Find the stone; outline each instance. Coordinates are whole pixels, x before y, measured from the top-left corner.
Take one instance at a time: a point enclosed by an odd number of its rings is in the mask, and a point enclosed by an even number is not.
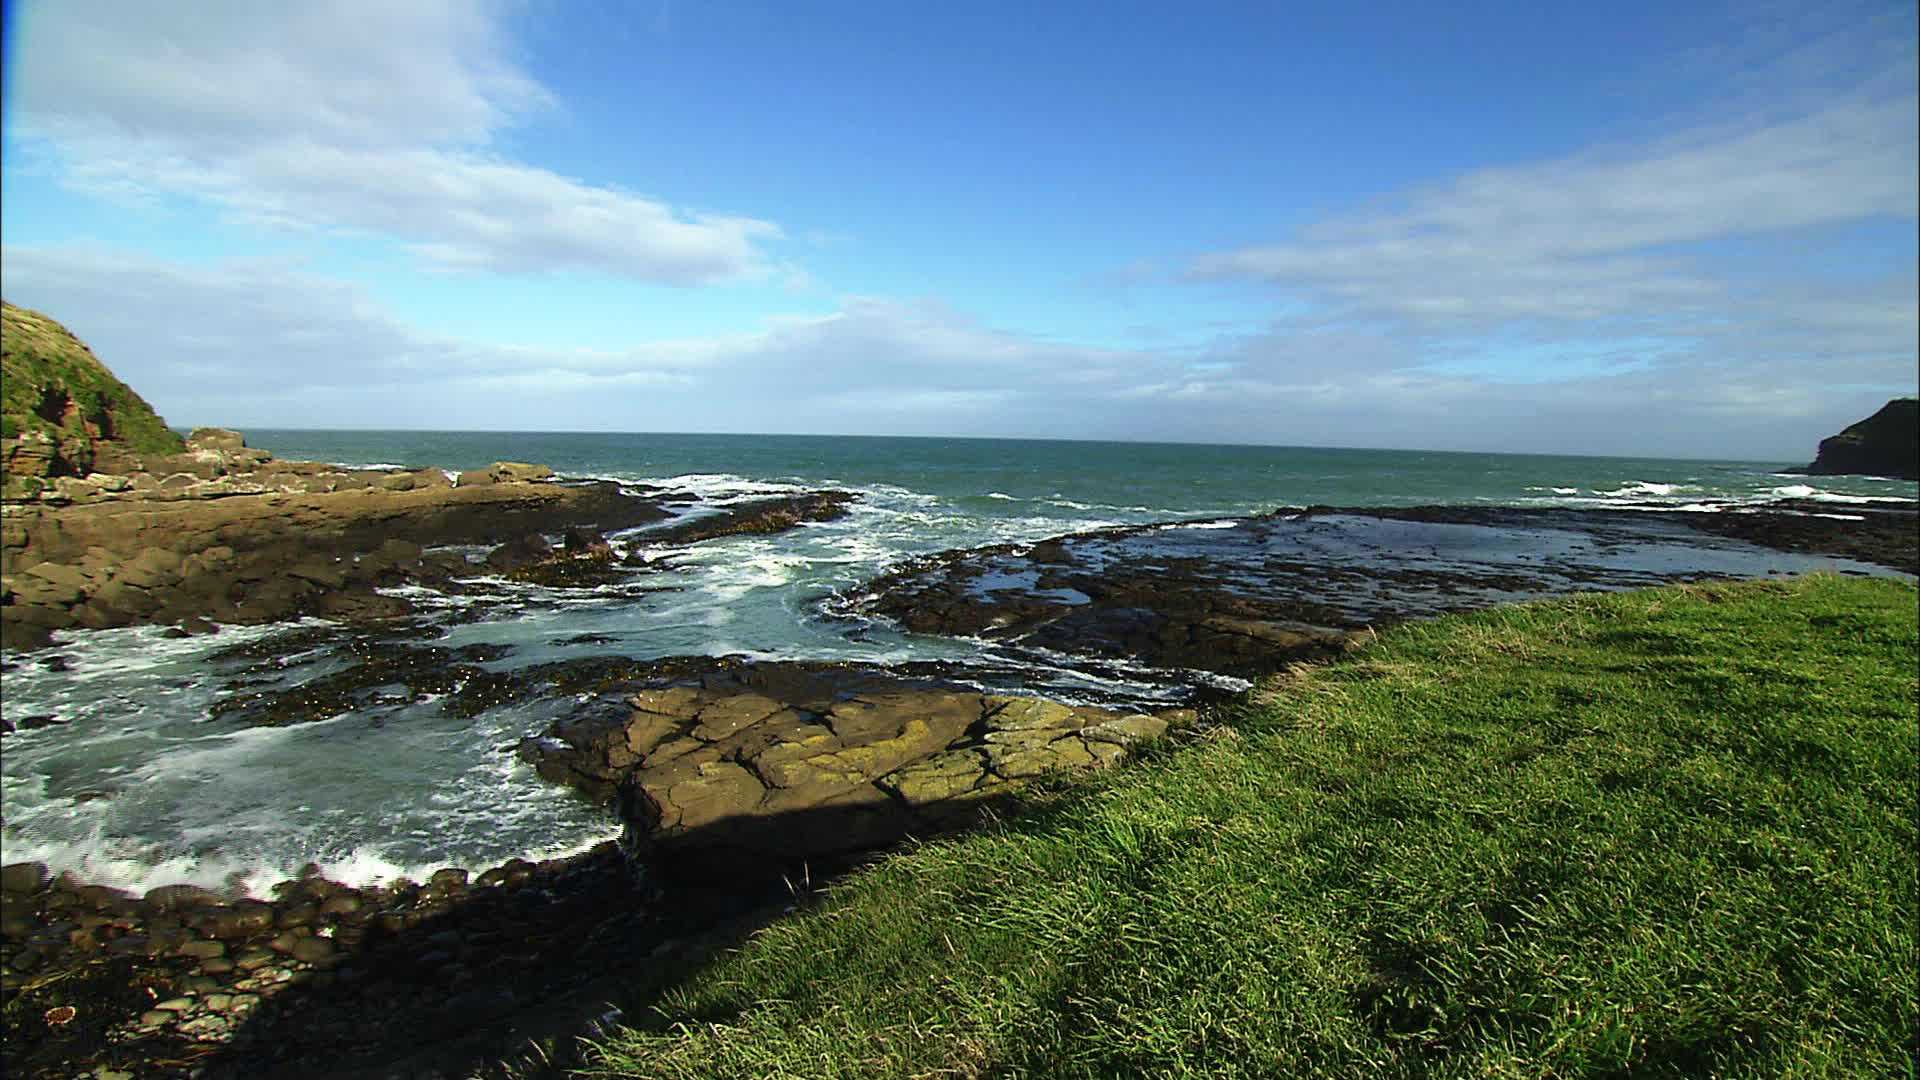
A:
[[[465,889],[469,878],[469,873],[466,869],[449,867],[435,871],[429,878],[426,884],[427,890],[434,893],[445,894],[457,893]]]
[[[497,571],[508,572],[548,559],[552,554],[551,546],[544,537],[538,534],[527,534],[516,540],[500,545],[489,552],[485,560],[486,566]]]
[[[22,578],[16,578],[16,592],[25,602],[39,604],[72,604],[83,596],[91,583],[77,568],[49,562],[43,562],[27,569]],[[31,585],[36,591],[25,591]]]
[[[766,719],[786,708],[782,703],[758,694],[748,693],[724,698],[701,709],[698,715],[699,722],[693,733],[697,737],[707,741],[719,741],[747,726]]]
[[[302,937],[296,941],[292,949],[292,955],[295,960],[308,964],[320,964],[331,960],[335,954],[335,945],[330,939],[319,937]]]
[[[918,806],[949,799],[974,789],[987,775],[986,760],[982,752],[976,749],[964,749],[943,752],[913,763],[885,777],[879,783],[909,803]]]
[[[954,739],[973,725],[981,717],[983,700],[979,695],[962,693],[915,691],[892,691],[866,694],[856,699],[834,704],[825,720],[849,745],[892,737],[903,730],[909,719],[918,718],[924,721],[929,731],[941,733],[943,743]]]
[[[226,948],[224,943],[216,940],[198,939],[188,941],[177,947],[175,951],[176,955],[202,960],[225,956]]]
[[[0,891],[17,894],[29,894],[37,892],[45,885],[48,879],[48,870],[42,862],[17,862],[0,867]]]
[[[244,951],[232,961],[236,969],[243,972],[252,972],[271,964],[275,958],[275,953],[268,948],[252,947]],[[207,967],[203,964],[203,970]]]
[[[188,452],[197,451],[234,452],[246,448],[244,438],[241,433],[228,429],[213,427],[201,427],[192,430],[185,441]]]
[[[149,1030],[161,1027],[173,1021],[175,1017],[173,1013],[156,1009],[143,1012],[140,1016],[138,1022],[140,1028]]]
[[[987,727],[993,731],[1027,730],[1047,728],[1062,729],[1079,726],[1074,708],[1048,699],[1023,697],[990,696],[985,699],[990,712],[987,717]]]
[[[1168,729],[1168,720],[1146,714],[1133,714],[1091,725],[1084,729],[1081,734],[1087,740],[1120,745],[1124,747],[1162,737]]]
[[[633,760],[642,760],[669,738],[684,732],[690,720],[680,717],[640,711],[636,711],[624,731],[624,747]]]
[[[498,461],[493,463],[487,471],[494,483],[524,482],[546,480],[554,475],[552,469],[544,465],[519,462]]]
[[[1066,737],[1042,744],[1024,743],[988,743],[986,752],[990,767],[999,776],[1009,779],[1027,778],[1062,769],[1091,767],[1096,761],[1078,738]]]
[[[710,698],[705,691],[694,687],[675,686],[658,689],[643,690],[628,697],[626,701],[638,711],[688,719],[693,718]]]
[[[340,566],[317,560],[306,560],[297,564],[287,571],[288,576],[314,584],[327,589],[340,589],[346,582],[346,575]]]
[[[264,904],[248,903],[217,912],[208,919],[204,929],[210,936],[227,939],[245,938],[272,928],[275,916],[272,908]]]
[[[670,820],[663,819],[664,824],[680,830],[696,829],[725,819],[749,814],[765,795],[765,789],[755,775],[736,763],[728,762],[708,762],[699,766],[695,775],[662,790],[642,785],[648,794],[654,797]]]

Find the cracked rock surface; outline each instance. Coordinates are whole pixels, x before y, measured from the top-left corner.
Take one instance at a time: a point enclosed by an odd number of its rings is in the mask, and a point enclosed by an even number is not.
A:
[[[822,671],[769,662],[656,682],[607,698],[520,745],[519,751],[547,779],[573,786],[595,799],[618,802],[627,827],[629,848],[703,877],[850,853],[963,824],[980,805],[1045,772],[1102,767],[1122,760],[1131,747],[1193,717],[1184,709],[1142,712],[983,692],[957,684],[861,670]]]

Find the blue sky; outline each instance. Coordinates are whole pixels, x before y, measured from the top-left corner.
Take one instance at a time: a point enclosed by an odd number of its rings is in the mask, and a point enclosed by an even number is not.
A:
[[[1916,25],[1912,4],[1478,5],[935,5],[604,3],[124,4],[68,1],[7,6],[0,275],[7,298],[64,320],[174,423],[256,426],[992,435],[1799,459],[1825,434],[1916,388]]]

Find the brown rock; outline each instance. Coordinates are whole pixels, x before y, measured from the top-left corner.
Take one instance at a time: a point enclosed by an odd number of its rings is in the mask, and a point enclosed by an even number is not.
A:
[[[744,816],[752,812],[765,794],[765,789],[751,772],[731,762],[709,762],[698,767],[697,774],[661,790],[643,783],[643,789],[657,801],[663,813],[662,825],[684,831],[703,827],[730,818]]]
[[[696,737],[709,741],[719,741],[747,726],[765,719],[785,709],[782,703],[758,694],[748,693],[724,698],[701,709],[698,715],[699,724],[693,731]]]

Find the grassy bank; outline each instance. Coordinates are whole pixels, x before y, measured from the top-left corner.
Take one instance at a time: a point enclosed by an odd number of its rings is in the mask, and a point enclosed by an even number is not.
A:
[[[1576,598],[1400,628],[1349,661],[1279,685],[1212,735],[1043,797],[1033,810],[988,829],[899,855],[838,885],[815,907],[759,934],[744,949],[677,982],[637,1024],[595,1048],[593,1072],[645,1076],[1266,1076],[1909,1075],[1916,1021],[1916,591],[1902,583],[1822,578]]]

